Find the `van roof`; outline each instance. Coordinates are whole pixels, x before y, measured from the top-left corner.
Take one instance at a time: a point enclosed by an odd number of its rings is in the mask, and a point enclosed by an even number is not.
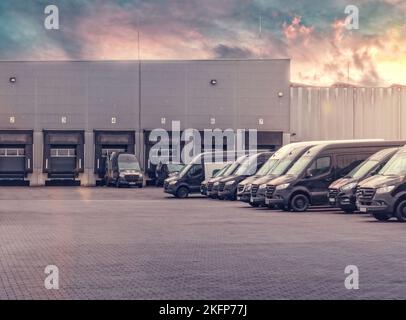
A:
[[[331,149],[349,148],[354,147],[381,147],[379,146],[386,147],[399,147],[405,144],[406,141],[395,141],[373,140],[352,140],[354,141],[340,142],[335,141],[318,145],[311,148],[307,151],[305,155],[313,154],[315,155],[320,153],[323,151]]]
[[[273,159],[278,158],[283,158],[287,156],[292,152],[300,150],[302,150],[307,147],[312,147],[318,145],[326,144],[331,143],[331,144],[336,143],[344,143],[356,141],[361,141],[359,142],[368,141],[385,141],[382,139],[363,139],[359,140],[318,140],[314,141],[294,142],[286,145],[282,147],[278,150],[275,153],[271,158]]]
[[[380,161],[381,160],[386,158],[386,157],[394,155],[399,149],[399,148],[394,147],[396,148],[389,148],[381,150],[370,156],[368,160]]]

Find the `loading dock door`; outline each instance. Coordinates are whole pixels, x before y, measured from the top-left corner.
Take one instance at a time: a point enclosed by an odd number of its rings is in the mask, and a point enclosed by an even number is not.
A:
[[[84,131],[44,131],[44,172],[48,174],[48,181],[46,184],[51,181],[58,181],[63,180],[67,182],[71,181],[80,183],[81,182],[74,180],[80,175],[78,174],[84,172]]]
[[[115,152],[118,153],[124,152],[128,152],[128,149],[126,145],[121,145],[123,146],[102,146],[101,153],[101,157],[97,159],[97,169],[99,174],[99,178],[103,178],[107,169],[107,160],[111,155],[111,154]]]
[[[49,169],[49,173],[50,177],[57,178],[68,178],[73,179],[75,174],[76,168],[76,148],[74,147],[68,148],[65,146],[61,147],[51,147],[50,152],[50,156],[48,165]]]
[[[32,131],[14,130],[0,130],[0,184],[5,185],[29,185],[29,181],[25,179],[29,173],[33,172],[32,166],[33,146],[33,135]]]
[[[114,152],[126,152],[134,154],[135,152],[135,131],[95,131],[95,162],[94,173],[98,175],[99,179],[103,179],[105,175],[106,163],[107,158]]]
[[[14,148],[10,147],[8,148],[0,147],[0,177],[4,179],[24,179],[25,175],[26,166],[25,155],[25,148]]]

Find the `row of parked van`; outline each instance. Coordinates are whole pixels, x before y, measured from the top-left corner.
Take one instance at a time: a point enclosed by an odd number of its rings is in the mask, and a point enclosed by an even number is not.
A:
[[[264,206],[289,211],[304,212],[311,206],[324,205],[341,208],[345,212],[361,211],[370,213],[377,219],[384,222],[394,216],[400,221],[406,221],[406,141],[362,140],[340,141],[317,141],[294,143],[284,146],[276,152],[264,151],[238,157],[236,161],[229,163],[218,163],[204,160],[202,156],[197,158],[182,169],[179,173],[165,180],[164,191],[183,199],[191,193],[199,193],[212,198],[244,201],[254,207]]]

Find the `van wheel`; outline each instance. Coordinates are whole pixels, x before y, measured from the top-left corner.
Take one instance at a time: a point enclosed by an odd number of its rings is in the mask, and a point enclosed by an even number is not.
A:
[[[250,206],[256,208],[260,207],[259,206],[259,203],[255,203],[249,202]]]
[[[181,187],[177,190],[176,195],[176,197],[179,198],[187,198],[189,194],[189,190],[185,187]]]
[[[388,213],[374,213],[372,214],[375,219],[379,221],[386,221],[390,219],[391,217],[392,216]]]
[[[406,222],[406,200],[404,200],[400,202],[396,209],[396,212],[395,212],[397,220],[401,222]]]
[[[297,194],[293,196],[290,202],[290,208],[295,212],[303,212],[307,210],[309,206],[309,200],[307,196],[303,194]]]

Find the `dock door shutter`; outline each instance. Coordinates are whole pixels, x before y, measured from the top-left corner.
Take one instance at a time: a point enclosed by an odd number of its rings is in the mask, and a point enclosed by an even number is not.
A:
[[[0,131],[0,179],[24,179],[27,175],[27,173],[32,173],[32,131]]]
[[[127,152],[133,154],[135,153],[135,131],[95,131],[95,156],[94,173],[99,175],[99,178],[103,178],[105,173],[106,159],[114,152]]]

